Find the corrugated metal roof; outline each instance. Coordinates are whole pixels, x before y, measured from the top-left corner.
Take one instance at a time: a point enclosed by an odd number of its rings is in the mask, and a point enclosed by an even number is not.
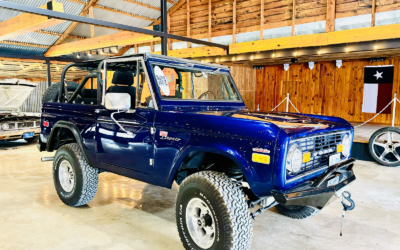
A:
[[[108,7],[114,9],[119,10],[124,12],[133,13],[140,16],[147,17],[154,19],[156,19],[160,16],[160,12],[156,10],[148,8],[128,2],[124,1],[106,0],[100,0],[98,4],[99,5]],[[144,3],[151,5],[155,7],[159,7],[161,5],[160,4],[158,0],[158,5],[154,5],[147,2]]]
[[[161,16],[159,11],[125,1],[121,0],[100,0],[98,5],[128,13],[153,19],[157,19]],[[142,19],[98,8],[94,8],[94,18],[96,19],[124,24],[143,28],[151,25],[152,21]],[[24,43],[29,43],[41,45],[51,46],[60,36],[40,33],[32,32],[7,40],[10,41]],[[43,55],[47,49],[42,48],[1,44],[0,48],[2,52],[35,55]],[[67,0],[56,0],[64,5],[64,12],[70,14],[79,15],[84,7],[84,4],[82,4]],[[90,37],[90,26],[85,24],[79,24],[70,35],[84,37]],[[46,4],[49,0],[4,0],[11,2],[35,7],[39,7]],[[50,27],[43,29],[46,31],[61,34],[69,27],[72,22],[66,20],[66,22]],[[14,17],[23,13],[0,8],[0,22]],[[100,27],[95,27],[95,37],[116,33],[120,31],[109,29]],[[160,0],[136,0],[139,2],[159,8],[160,8]],[[73,42],[77,39],[67,38],[63,43]],[[170,3],[167,3],[168,10],[174,5]],[[79,0],[86,3],[90,0]],[[92,57],[86,59],[95,59]]]
[[[2,53],[13,54],[32,55],[43,55],[47,50],[48,49],[42,48],[34,47],[15,45],[3,44],[2,45],[0,41],[0,50]]]
[[[53,35],[31,32],[16,37],[10,38],[12,39],[7,39],[7,41],[19,42],[36,44],[40,45],[44,45],[49,46],[53,44],[59,37],[60,36],[55,36]]]

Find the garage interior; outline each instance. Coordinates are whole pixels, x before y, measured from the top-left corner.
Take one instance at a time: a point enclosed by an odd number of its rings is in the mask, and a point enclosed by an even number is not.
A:
[[[251,249],[400,249],[400,185],[396,178],[400,168],[383,166],[375,162],[368,151],[368,143],[373,133],[382,128],[400,125],[400,104],[395,101],[381,114],[363,112],[364,84],[364,68],[371,66],[394,65],[392,98],[400,93],[400,6],[397,1],[356,0],[84,0],[0,0],[0,80],[21,79],[38,84],[17,112],[40,116],[43,94],[53,84],[60,82],[63,69],[70,63],[134,55],[138,53],[150,53],[228,66],[242,98],[250,111],[273,111],[340,117],[356,126],[369,122],[355,129],[352,154],[357,160],[354,168],[357,178],[350,190],[357,207],[346,213],[343,222],[343,236],[339,236],[343,206],[338,199],[322,210],[320,214],[307,220],[294,220],[279,214],[276,208],[271,208],[253,220],[253,241]],[[1,249],[183,249],[175,221],[175,201],[179,187],[175,182],[171,190],[111,173],[102,173],[99,177],[99,188],[92,202],[77,209],[65,205],[58,197],[53,184],[52,162],[41,162],[42,157],[54,157],[55,152],[39,152],[35,144],[24,140],[5,141],[0,137],[0,231]],[[89,72],[79,68],[72,68],[65,80],[80,83]],[[85,87],[97,89],[97,80],[87,81]]]

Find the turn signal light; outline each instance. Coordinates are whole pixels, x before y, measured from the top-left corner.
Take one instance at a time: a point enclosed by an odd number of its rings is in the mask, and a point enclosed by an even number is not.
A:
[[[306,163],[310,161],[311,157],[311,153],[309,152],[307,152],[303,154],[303,163]]]
[[[43,125],[46,127],[49,127],[49,122],[47,121],[43,121]]]
[[[337,145],[336,152],[337,150],[337,153],[343,152],[343,146],[344,145],[341,144]]]
[[[259,163],[268,164],[270,163],[270,156],[268,155],[266,155],[254,153],[252,155],[252,161],[255,162]]]

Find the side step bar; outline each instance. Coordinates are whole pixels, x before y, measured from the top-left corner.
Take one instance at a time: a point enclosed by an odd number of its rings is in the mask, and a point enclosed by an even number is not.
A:
[[[49,161],[53,161],[54,159],[54,157],[45,157],[41,158],[41,161],[44,162]]]

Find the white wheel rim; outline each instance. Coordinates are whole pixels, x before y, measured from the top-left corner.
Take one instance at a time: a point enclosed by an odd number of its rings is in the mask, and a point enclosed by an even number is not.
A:
[[[73,190],[75,181],[74,176],[74,171],[71,165],[67,160],[63,160],[60,164],[58,172],[58,176],[60,184],[64,191],[69,192],[70,192]]]
[[[214,219],[210,209],[205,202],[198,198],[192,198],[189,202],[186,208],[186,222],[189,233],[194,242],[200,247],[204,249],[208,249],[214,244],[215,238],[215,219]]]
[[[398,134],[395,132],[383,132],[375,137],[373,141],[373,151],[374,155],[382,161],[389,163],[396,163],[400,162],[400,156],[396,150],[399,146],[400,148],[400,143],[398,142],[394,142],[393,139],[393,135]],[[381,153],[377,152],[377,148],[375,147],[382,147],[384,151]],[[385,157],[389,155],[393,155],[395,159],[396,160],[391,160]],[[386,140],[382,141],[381,136],[387,137],[386,138]]]

